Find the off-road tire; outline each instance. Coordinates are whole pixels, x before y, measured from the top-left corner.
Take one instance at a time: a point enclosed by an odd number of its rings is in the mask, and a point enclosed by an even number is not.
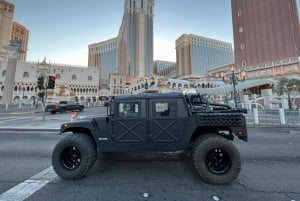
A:
[[[230,183],[238,177],[241,169],[241,164],[240,155],[238,150],[232,142],[216,134],[207,134],[199,137],[196,141],[193,147],[193,152],[192,156],[194,165],[201,179],[208,183],[216,185],[224,185]]]
[[[86,134],[80,133],[75,133],[75,134],[64,137],[55,147],[53,151],[52,160],[52,164],[55,171],[61,178],[68,179],[79,179],[85,176],[88,172],[93,166],[96,160],[97,156],[97,151],[96,146],[92,140],[92,138]]]

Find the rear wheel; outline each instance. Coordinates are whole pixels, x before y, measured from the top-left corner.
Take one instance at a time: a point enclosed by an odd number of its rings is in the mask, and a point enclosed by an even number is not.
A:
[[[241,168],[241,164],[240,155],[237,149],[234,144],[230,141],[222,137],[215,134],[208,134],[210,135],[200,136],[194,145],[193,150],[193,159],[194,165],[198,173],[202,179],[208,183],[213,184],[222,185],[227,184],[231,182],[237,178],[240,172]]]
[[[74,134],[64,138],[55,146],[52,157],[52,164],[55,171],[59,176],[65,179],[77,179],[81,178],[86,175],[93,166],[96,160],[97,155],[96,146],[92,140],[92,138],[85,134],[79,133]]]

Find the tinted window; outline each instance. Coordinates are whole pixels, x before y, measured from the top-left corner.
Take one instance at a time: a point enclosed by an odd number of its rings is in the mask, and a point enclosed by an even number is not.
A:
[[[160,101],[158,102],[154,102],[153,105],[153,117],[176,117],[177,115],[177,102],[173,101]]]
[[[117,111],[117,115],[118,117],[127,118],[136,118],[140,117],[140,103],[134,102],[123,102],[125,103],[119,102],[121,103],[118,103]]]

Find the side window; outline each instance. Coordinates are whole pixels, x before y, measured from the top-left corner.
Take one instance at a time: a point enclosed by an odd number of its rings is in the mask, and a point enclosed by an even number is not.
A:
[[[153,117],[176,117],[177,115],[177,102],[171,101],[163,101],[159,102],[154,102],[153,105]]]
[[[123,102],[125,103],[120,102],[118,105],[118,111],[117,115],[118,117],[127,118],[139,118],[140,116],[140,103],[134,102]]]

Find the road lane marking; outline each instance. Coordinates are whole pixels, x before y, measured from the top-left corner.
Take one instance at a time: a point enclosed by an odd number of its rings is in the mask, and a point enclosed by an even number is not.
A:
[[[16,121],[20,120],[24,121],[25,120],[31,120],[36,117],[7,117],[5,118],[0,118],[1,122],[3,122]]]
[[[21,183],[1,194],[0,195],[0,201],[23,201],[50,182],[58,175],[54,172],[52,165],[50,167],[35,175]]]

